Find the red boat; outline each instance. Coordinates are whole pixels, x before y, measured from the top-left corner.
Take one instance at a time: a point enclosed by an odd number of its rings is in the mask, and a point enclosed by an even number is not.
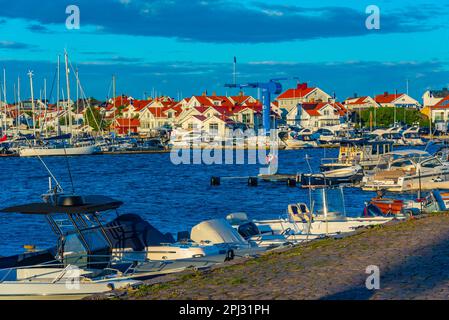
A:
[[[404,206],[404,202],[403,200],[399,200],[384,198],[372,198],[371,203],[377,206],[383,213],[387,215],[390,214],[399,214],[401,213]]]

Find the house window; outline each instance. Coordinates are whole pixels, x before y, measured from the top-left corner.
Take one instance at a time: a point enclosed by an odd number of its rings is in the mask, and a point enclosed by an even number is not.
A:
[[[218,135],[218,124],[216,123],[212,123],[210,124],[209,125],[209,133],[213,135]]]
[[[251,120],[250,114],[242,114],[242,123],[246,124],[250,124]]]
[[[168,112],[167,116],[170,120],[173,116],[172,112]]]

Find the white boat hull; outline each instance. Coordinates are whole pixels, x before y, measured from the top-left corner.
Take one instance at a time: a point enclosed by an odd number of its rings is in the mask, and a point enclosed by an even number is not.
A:
[[[54,283],[48,282],[36,282],[26,281],[22,282],[12,281],[7,281],[0,283],[0,300],[76,300],[96,294],[104,293],[112,290],[112,288],[118,289],[122,289],[140,284],[142,282],[131,280],[113,280],[109,281],[105,281],[88,283],[81,283],[78,285],[74,285],[63,281]]]
[[[277,235],[288,229],[290,229],[296,233],[300,233],[302,236],[306,236],[309,232],[309,239],[313,239],[323,235],[330,235],[351,232],[355,231],[358,228],[381,224],[391,221],[393,217],[373,217],[371,218],[347,218],[343,220],[330,220],[327,222],[324,220],[316,220],[310,224],[310,231],[308,231],[309,225],[305,223],[292,222],[287,220],[275,220],[255,221],[256,225],[268,225]]]
[[[52,156],[67,156],[90,155],[98,152],[99,151],[98,147],[94,146],[83,146],[81,147],[55,148],[24,148],[19,150],[19,154],[21,157]]]

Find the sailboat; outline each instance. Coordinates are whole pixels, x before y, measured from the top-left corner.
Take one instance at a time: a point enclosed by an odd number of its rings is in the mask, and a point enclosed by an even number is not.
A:
[[[36,126],[34,117],[35,111],[34,105],[33,74],[31,70],[28,74],[30,79],[31,100],[32,102],[34,144],[29,141],[28,145],[19,149],[19,156],[24,157],[53,156],[62,156],[91,155],[100,152],[100,148],[94,144],[88,143],[74,143],[72,135],[72,121],[70,101],[70,87],[69,68],[68,55],[65,51],[65,65],[67,89],[67,111],[69,122],[70,133],[46,139],[36,140]],[[59,66],[60,62],[58,56],[58,93],[59,91]],[[59,99],[58,101],[58,112],[59,110]],[[70,140],[67,144],[66,140]]]

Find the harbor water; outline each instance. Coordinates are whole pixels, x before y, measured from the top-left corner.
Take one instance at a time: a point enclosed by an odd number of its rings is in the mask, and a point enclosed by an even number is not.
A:
[[[227,214],[235,212],[246,212],[250,218],[259,219],[276,218],[285,214],[288,204],[303,202],[309,202],[309,191],[304,189],[288,187],[285,182],[260,182],[257,187],[249,187],[244,177],[257,176],[261,165],[248,164],[180,165],[171,164],[169,152],[159,154],[109,155],[46,158],[45,162],[60,182],[67,193],[72,191],[68,166],[72,175],[75,192],[82,195],[107,195],[123,201],[125,205],[119,209],[120,213],[138,213],[161,231],[174,233],[188,229],[201,221],[214,218],[224,218]],[[0,202],[2,208],[7,206],[41,201],[40,196],[48,190],[48,175],[38,158],[2,158],[0,176]],[[0,255],[4,256],[24,252],[23,245],[35,245],[40,249],[55,245],[55,237],[46,222],[45,217],[36,215],[0,214]],[[302,150],[280,151],[278,158],[280,173],[310,172],[309,165],[314,172],[318,171],[320,159],[337,157],[339,149],[306,149]],[[353,216],[361,214],[365,202],[372,198],[375,194],[371,192],[364,192],[356,188],[345,189],[346,214]],[[221,186],[210,186],[211,176],[228,177],[243,177],[240,179],[221,179]],[[305,156],[309,156],[311,160],[307,161]]]

